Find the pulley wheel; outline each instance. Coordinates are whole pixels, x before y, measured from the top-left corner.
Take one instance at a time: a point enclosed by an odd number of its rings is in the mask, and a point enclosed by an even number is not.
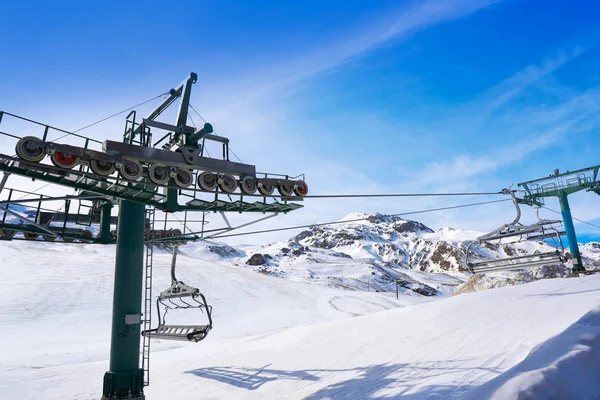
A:
[[[3,229],[5,230],[0,230],[0,237],[13,238],[16,234],[17,232],[13,230],[7,230]]]
[[[124,160],[122,165],[119,171],[122,178],[126,180],[132,181],[136,181],[142,176],[143,170],[141,165],[138,161],[134,160]]]
[[[176,228],[172,230],[172,236],[180,236],[182,235],[182,231],[179,229]]]
[[[115,230],[111,230],[110,232],[110,236],[111,240],[116,240],[117,238],[117,231]]]
[[[246,176],[241,180],[240,185],[240,187],[242,191],[243,192],[250,195],[255,193],[257,190],[257,179],[251,176]]]
[[[154,164],[149,168],[148,173],[149,180],[158,185],[167,185],[169,180],[169,167],[162,165],[158,164]]]
[[[292,195],[294,191],[294,186],[292,185],[284,185],[282,184],[277,186],[278,191],[281,195],[282,196],[287,197],[292,196]]]
[[[89,243],[93,237],[93,233],[91,231],[87,230],[83,230],[81,233],[81,234],[84,239],[81,239],[82,242],[86,242]]]
[[[102,176],[108,176],[115,172],[116,168],[113,162],[107,161],[91,159],[90,162],[90,168],[93,173]]]
[[[18,157],[26,161],[38,163],[45,157],[45,153],[43,149],[34,143],[37,141],[41,141],[39,138],[31,136],[27,136],[20,139],[16,145],[15,150]]]
[[[30,240],[36,240],[39,236],[39,234],[37,233],[27,232],[23,232],[23,235],[25,239]]]
[[[174,177],[173,176],[173,181],[175,185],[181,188],[185,188],[189,187],[192,183],[193,182],[193,178],[192,174],[189,170],[182,168],[178,168]]]
[[[258,187],[258,191],[259,191],[261,195],[266,196],[273,194],[274,190],[274,186],[271,184],[264,182],[259,182]]]
[[[213,173],[207,172],[203,172],[199,175],[198,176],[197,181],[198,185],[202,189],[206,191],[213,191],[216,189],[217,185],[217,175]]]
[[[56,240],[57,238],[57,236],[49,235],[42,235],[42,239],[45,241],[52,242]]]
[[[308,187],[305,181],[297,181],[295,186],[294,189],[295,194],[299,196],[303,196],[307,195],[308,191]]]
[[[57,167],[65,169],[72,169],[77,163],[78,159],[76,155],[61,153],[63,152],[54,152],[50,158],[52,163]]]
[[[238,185],[238,183],[236,179],[231,176],[227,175],[222,175],[219,184],[219,186],[222,191],[226,193],[232,193],[237,189]]]

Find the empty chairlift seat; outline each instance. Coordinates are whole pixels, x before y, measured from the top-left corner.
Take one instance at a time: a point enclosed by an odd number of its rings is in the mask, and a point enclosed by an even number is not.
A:
[[[519,223],[521,214],[519,204],[514,192],[506,189],[502,192],[510,193],[517,212],[516,218],[513,222],[504,225],[491,232],[481,236],[467,246],[466,253],[466,265],[473,273],[477,273],[528,268],[538,266],[563,263],[567,261],[561,238],[565,231],[556,229],[553,225],[560,224],[561,220],[548,220],[540,219],[538,210],[538,222],[531,225],[523,225]],[[478,261],[471,261],[474,255],[473,249],[486,244],[509,244],[504,239],[513,240],[509,243],[516,243],[524,241],[539,241],[551,238],[557,239],[557,246],[555,250],[511,257],[490,259]]]
[[[534,267],[535,266],[547,265],[566,262],[566,259],[560,250],[555,250],[555,251],[540,253],[505,258],[493,259],[477,262],[471,262],[467,264],[470,270],[475,273],[489,272],[503,270],[511,270]]]
[[[159,325],[150,335],[157,338],[164,338],[174,340],[192,341],[197,342],[203,339],[208,333],[209,329],[209,325],[200,326],[178,325]]]
[[[155,338],[167,340],[172,340],[198,342],[204,339],[208,334],[212,328],[212,307],[208,305],[205,297],[198,289],[187,285],[181,281],[178,281],[175,276],[175,270],[177,250],[178,246],[174,246],[171,274],[172,282],[170,287],[159,295],[156,302],[159,321],[157,328],[142,331],[142,335],[151,338]],[[168,312],[172,310],[183,310],[185,309],[193,309],[198,310],[206,315],[206,323],[185,325],[179,324],[168,324],[166,320]]]

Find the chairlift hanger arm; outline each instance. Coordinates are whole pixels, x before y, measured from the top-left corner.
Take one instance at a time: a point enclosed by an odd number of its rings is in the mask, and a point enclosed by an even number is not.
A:
[[[173,252],[171,266],[171,279],[172,283],[177,282],[176,276],[175,274],[176,262],[178,249],[178,245],[174,245],[176,246],[173,246]]]
[[[517,213],[515,218],[511,225],[516,225],[519,221],[521,216],[521,212],[519,204],[517,197],[516,199],[515,191],[510,191],[511,197],[512,197],[512,201],[515,206]]]

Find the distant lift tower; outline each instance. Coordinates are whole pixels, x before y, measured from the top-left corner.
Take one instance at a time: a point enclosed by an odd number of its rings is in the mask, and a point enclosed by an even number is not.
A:
[[[524,200],[526,202],[540,206],[544,204],[544,197],[558,197],[560,204],[563,220],[572,258],[574,272],[585,271],[580,255],[575,231],[567,197],[570,194],[583,190],[596,193],[600,195],[600,183],[598,175],[600,169],[599,165],[578,170],[559,173],[559,169],[555,169],[554,174],[547,177],[520,183],[518,185],[525,193]]]

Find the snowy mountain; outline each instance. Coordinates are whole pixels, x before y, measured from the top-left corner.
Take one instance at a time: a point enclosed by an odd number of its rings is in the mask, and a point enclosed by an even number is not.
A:
[[[591,243],[579,244],[580,252],[587,266],[600,267],[600,242],[589,242]]]
[[[25,206],[20,204],[8,204],[1,206],[7,209],[22,216],[30,219],[35,218],[38,210],[34,207]],[[27,223],[22,219],[13,214],[0,209],[0,220],[4,218],[4,221],[8,223],[18,224]]]
[[[347,216],[334,225],[314,226],[287,240],[260,247],[249,247],[242,251],[227,246],[221,249],[232,264],[252,268],[258,272],[288,279],[356,290],[375,291],[396,291],[397,287],[402,292],[430,296],[451,294],[457,286],[468,280],[471,275],[466,265],[465,248],[483,232],[445,228],[435,231],[419,222],[388,215],[354,213]],[[565,265],[557,264],[537,267],[521,271],[491,273],[475,279],[477,283],[461,289],[479,290],[565,275],[567,271]],[[523,242],[501,245],[488,245],[475,249],[471,256],[474,260],[511,257],[517,255],[551,251],[554,247],[542,242]],[[585,265],[594,266],[600,263],[600,246],[592,244],[581,245]],[[212,242],[205,251],[215,252],[219,245]]]

